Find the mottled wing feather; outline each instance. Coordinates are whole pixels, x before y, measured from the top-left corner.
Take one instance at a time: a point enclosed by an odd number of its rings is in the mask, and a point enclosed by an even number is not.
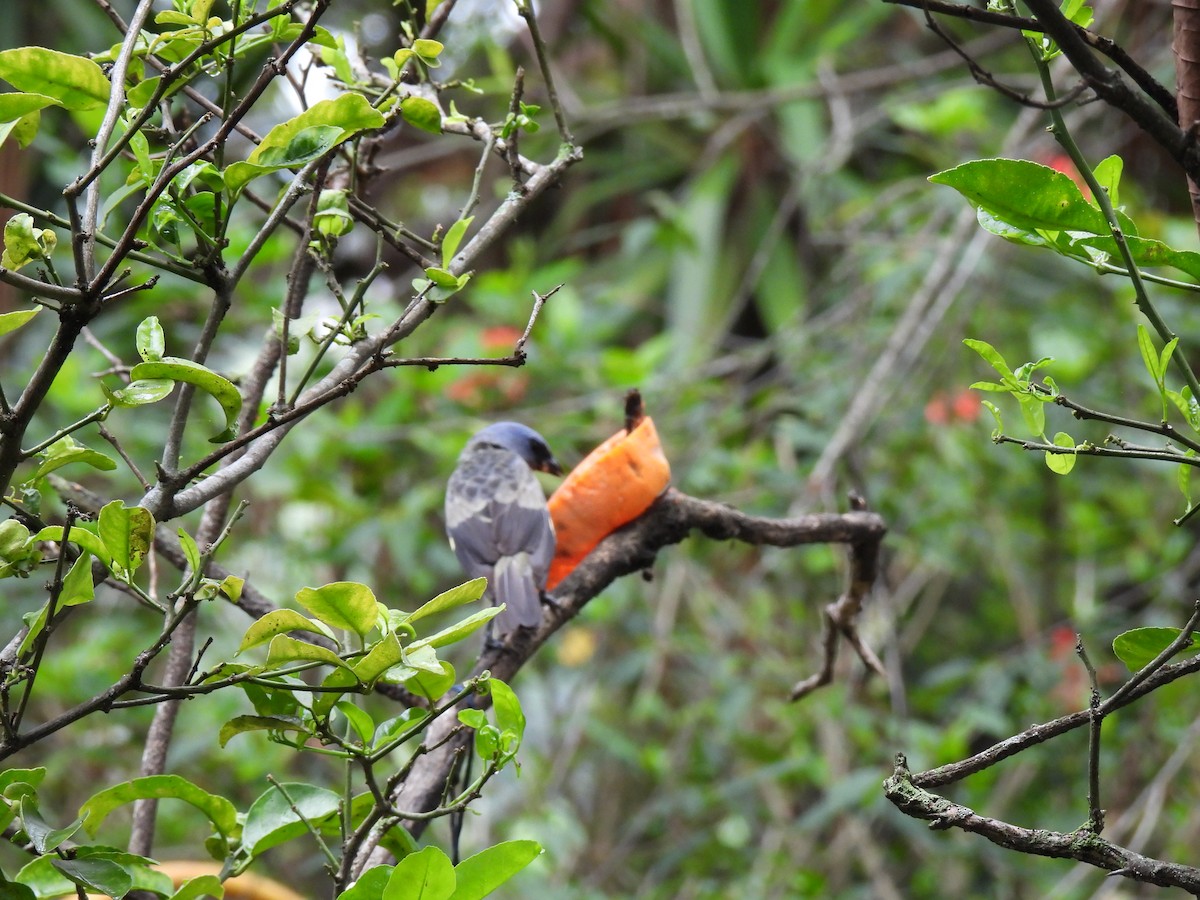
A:
[[[540,596],[555,549],[554,531],[541,486],[525,462],[508,450],[480,447],[464,454],[448,484],[445,508],[448,535],[456,555],[468,576],[488,576],[493,600],[508,607],[495,622],[498,633],[506,634],[518,625],[533,626],[540,622]]]

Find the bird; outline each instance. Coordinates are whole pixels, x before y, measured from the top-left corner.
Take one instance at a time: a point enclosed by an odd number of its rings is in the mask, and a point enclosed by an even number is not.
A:
[[[555,550],[555,534],[544,491],[533,473],[538,470],[561,476],[562,470],[540,433],[518,422],[503,421],[488,425],[469,439],[448,482],[445,501],[446,530],[452,548],[467,576],[488,578],[487,592],[493,605],[504,604],[506,608],[491,621],[492,635],[500,641],[520,627],[535,627],[541,622],[541,597]]]

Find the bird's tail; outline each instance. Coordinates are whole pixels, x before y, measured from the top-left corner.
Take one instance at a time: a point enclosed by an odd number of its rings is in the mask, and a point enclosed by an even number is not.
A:
[[[541,609],[540,590],[535,580],[528,554],[521,553],[511,556],[503,557],[496,562],[493,572],[493,594],[496,604],[505,603],[507,608],[493,620],[495,631],[501,637],[520,627],[536,627],[541,621]]]

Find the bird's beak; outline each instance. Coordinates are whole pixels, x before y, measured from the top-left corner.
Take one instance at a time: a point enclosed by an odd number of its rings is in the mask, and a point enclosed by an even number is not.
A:
[[[560,476],[563,474],[563,470],[560,464],[552,457],[540,466],[540,470],[556,476]]]

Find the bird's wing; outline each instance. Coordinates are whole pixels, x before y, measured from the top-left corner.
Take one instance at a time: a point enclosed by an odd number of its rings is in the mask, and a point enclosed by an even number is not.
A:
[[[457,556],[468,574],[490,576],[498,560],[523,554],[528,556],[527,566],[537,589],[542,588],[555,548],[554,533],[542,488],[524,461],[509,451],[481,448],[461,459],[448,484],[445,508],[448,535]]]

